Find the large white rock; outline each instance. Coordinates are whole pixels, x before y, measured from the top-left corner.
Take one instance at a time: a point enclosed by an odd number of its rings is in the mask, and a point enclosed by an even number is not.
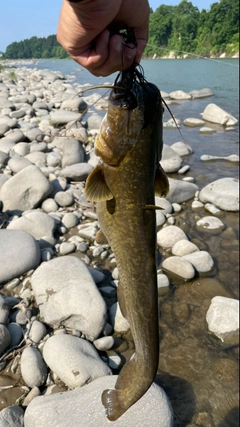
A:
[[[206,216],[197,221],[196,225],[198,230],[210,233],[218,233],[222,231],[225,227],[224,223],[218,218],[213,216]]]
[[[171,147],[179,156],[183,156],[188,155],[192,153],[193,153],[193,149],[187,143],[180,141],[171,145]]]
[[[197,99],[206,97],[213,96],[214,94],[211,89],[207,88],[205,88],[198,90],[194,90],[190,91],[190,94],[193,99]]]
[[[231,339],[235,340],[235,341],[239,340],[239,301],[235,299],[228,298],[221,296],[216,296],[211,300],[211,304],[207,312],[206,317],[206,322],[207,320],[209,330],[215,335],[223,341],[231,341]]]
[[[51,216],[46,213],[39,211],[30,211],[23,216],[12,221],[8,225],[7,229],[24,231],[32,235],[36,239],[38,240],[45,236],[49,236],[53,237],[53,234],[57,224],[55,220]]]
[[[172,225],[171,225],[161,229],[157,234],[157,244],[162,247],[165,248],[172,248],[178,241],[183,240],[188,240],[188,239],[186,235],[182,229],[176,226]]]
[[[170,173],[177,172],[181,166],[182,162],[182,160],[180,156],[170,147],[168,145],[164,144],[163,146],[161,164],[162,167],[166,173]]]
[[[46,323],[54,327],[58,327],[62,325],[69,328],[75,329],[81,332],[91,341],[95,340],[100,334],[105,325],[107,312],[106,305],[87,268],[84,262],[73,256],[63,256],[42,264],[34,273],[31,280],[37,303],[39,306],[41,319]]]
[[[189,261],[183,259],[183,258],[177,256],[173,256],[168,258],[167,258],[163,261],[162,266],[163,269],[186,280],[188,280],[192,279],[195,275],[195,271],[192,265]]]
[[[204,251],[197,251],[192,253],[191,253],[182,257],[182,259],[189,261],[194,267],[198,273],[206,273],[210,272],[213,268],[214,266],[214,262],[211,256],[208,252]]]
[[[232,126],[237,124],[238,120],[232,116],[232,115],[213,103],[209,104],[208,104],[202,114],[202,118],[207,121],[225,126]]]
[[[181,203],[188,200],[192,199],[198,189],[198,187],[196,184],[178,180],[170,178],[168,178],[169,182],[169,188],[170,186],[169,192],[166,198],[169,202],[174,203]]]
[[[226,177],[228,178],[221,178],[209,184],[203,188],[200,192],[199,197],[200,201],[204,203],[209,202],[213,204],[223,210],[228,211],[239,211],[239,180],[235,178]]]
[[[41,260],[41,254],[39,245],[35,239],[29,234],[25,232],[21,231],[10,230],[0,229],[0,284],[6,283],[8,281],[23,274],[32,269],[36,268],[39,264]]]
[[[192,98],[190,94],[185,92],[181,90],[176,90],[178,91],[171,92],[169,95],[169,96],[171,99],[180,100],[190,100]]]
[[[0,190],[0,200],[2,201],[4,206],[4,210],[18,210],[23,211],[31,209],[37,207],[41,202],[45,198],[50,194],[52,190],[52,186],[44,175],[38,167],[34,165],[29,165],[31,166],[26,167],[19,172],[4,183]]]
[[[68,426],[107,427],[112,425],[118,427],[160,427],[173,427],[173,413],[165,392],[160,387],[153,383],[149,390],[131,407],[118,419],[114,422],[110,422],[106,417],[104,407],[101,401],[101,395],[104,389],[114,388],[117,376],[107,376],[99,378],[87,385],[79,389],[63,393],[59,393],[48,396],[44,396],[36,397],[29,405],[25,413],[24,422],[24,427],[66,427],[66,419]]]
[[[83,339],[71,335],[63,334],[59,334],[49,338],[43,348],[43,356],[46,363],[57,376],[71,389],[83,386],[102,376],[111,375],[111,370],[106,363],[103,362],[92,344]]]
[[[25,382],[28,386],[32,388],[35,386],[39,387],[45,383],[47,376],[47,367],[44,361],[40,352],[37,348],[33,347],[28,347],[23,350],[21,361],[21,374]]]

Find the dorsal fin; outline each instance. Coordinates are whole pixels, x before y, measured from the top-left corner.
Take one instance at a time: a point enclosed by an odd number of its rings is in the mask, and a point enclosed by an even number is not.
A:
[[[92,171],[89,175],[86,181],[86,185],[84,190],[86,198],[91,201],[97,201],[95,202],[110,200],[114,197],[113,196],[105,181],[104,173],[103,168],[101,165],[97,165]]]

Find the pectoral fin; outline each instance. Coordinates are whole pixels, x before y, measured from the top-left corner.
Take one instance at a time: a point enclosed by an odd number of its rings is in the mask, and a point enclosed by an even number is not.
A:
[[[86,181],[86,184],[84,192],[88,200],[97,202],[102,201],[110,200],[114,197],[113,196],[105,181],[104,173],[103,168],[101,165],[97,165],[92,171],[89,175]]]
[[[169,184],[167,176],[167,175],[159,163],[157,170],[156,169],[155,182],[155,195],[161,197],[166,197],[169,191]]]

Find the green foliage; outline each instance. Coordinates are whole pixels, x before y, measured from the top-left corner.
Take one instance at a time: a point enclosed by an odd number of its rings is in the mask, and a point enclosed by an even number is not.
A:
[[[28,59],[33,58],[37,59],[56,58],[66,58],[69,56],[58,42],[55,35],[51,35],[46,38],[42,38],[32,37],[19,42],[15,42],[6,47],[6,51],[1,58],[5,59]]]
[[[186,52],[207,56],[214,54],[220,54],[224,51],[230,54],[237,52],[239,47],[238,43],[239,25],[239,5],[238,0],[221,0],[212,4],[208,12],[204,8],[201,12],[189,1],[183,0],[176,6],[171,6],[161,5],[156,10],[150,14],[149,31],[149,42],[144,51],[144,56],[152,56],[156,54],[160,56],[166,55],[169,50],[173,50],[182,55]]]

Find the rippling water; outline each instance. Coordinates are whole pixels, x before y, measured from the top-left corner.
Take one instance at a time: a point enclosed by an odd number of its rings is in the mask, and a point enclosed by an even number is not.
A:
[[[161,313],[160,318],[161,344],[159,370],[156,381],[165,389],[173,406],[175,417],[175,426],[230,427],[238,426],[238,347],[227,348],[207,333],[205,318],[212,296],[221,295],[238,299],[239,279],[239,220],[238,213],[222,212],[221,218],[226,226],[226,230],[215,236],[196,231],[196,219],[209,214],[203,209],[196,213],[191,210],[191,201],[182,205],[182,212],[176,216],[176,222],[200,248],[208,251],[214,259],[215,265],[214,271],[206,277],[199,278],[184,284],[172,279],[171,290],[165,297],[161,297],[159,303]],[[179,89],[188,92],[192,90],[210,87],[214,93],[213,97],[200,100],[184,101],[172,104],[170,109],[176,118],[199,117],[208,103],[212,101],[239,119],[238,78],[238,60],[230,59],[216,60],[193,59],[189,60],[142,60],[147,80],[152,81],[163,91],[168,92]],[[233,131],[226,131],[220,126],[215,126],[216,133],[209,135],[201,135],[198,128],[186,128],[182,126],[181,131],[186,141],[195,151],[184,159],[184,164],[191,165],[187,176],[193,176],[200,189],[209,183],[221,177],[239,177],[239,164],[223,161],[201,162],[200,157],[203,154],[226,156],[239,153],[239,141],[238,126]],[[113,82],[115,76],[104,78],[96,78],[71,60],[52,61],[38,61],[35,67],[61,71],[66,75],[73,74],[77,77],[73,82],[80,83],[100,84],[106,81]],[[164,141],[169,145],[183,139],[176,130],[164,130]],[[172,174],[173,178],[179,179],[178,174]],[[170,117],[167,111],[164,120]]]

